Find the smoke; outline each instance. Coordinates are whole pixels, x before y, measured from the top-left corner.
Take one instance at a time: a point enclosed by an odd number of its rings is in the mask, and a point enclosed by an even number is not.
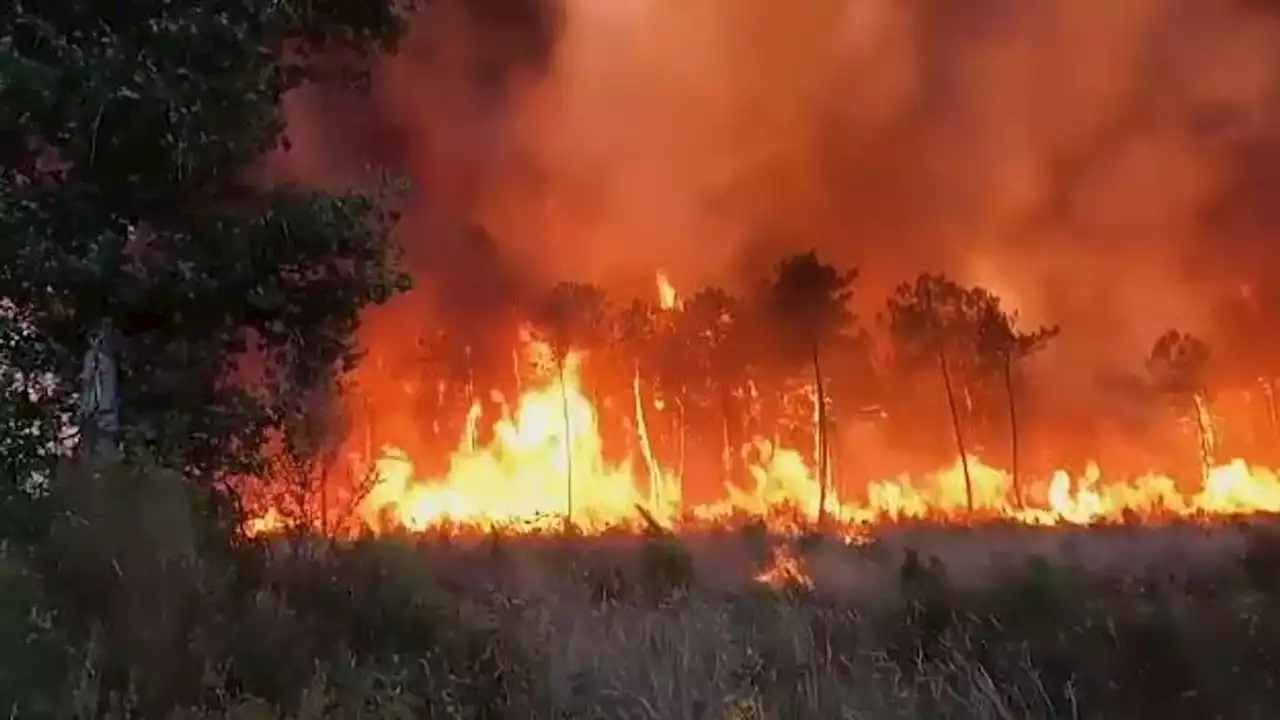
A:
[[[485,221],[520,255],[538,263],[549,274],[609,278],[661,265],[687,280],[722,280],[741,260],[814,245],[836,260],[861,265],[871,296],[923,269],[940,269],[994,287],[1032,320],[1059,322],[1093,336],[1085,346],[1138,355],[1155,332],[1171,325],[1204,327],[1206,292],[1254,266],[1255,257],[1237,265],[1217,253],[1246,209],[1225,210],[1252,169],[1244,147],[1269,138],[1278,44],[1274,20],[1241,3],[1150,0],[1121,4],[987,0],[959,5],[941,0],[817,0],[786,5],[760,0],[639,0],[570,3],[550,75],[515,108],[512,142],[553,180],[532,190],[517,177],[498,177],[486,203]]]
[[[653,269],[665,267],[678,283],[736,282],[790,250],[815,247],[832,260],[861,267],[867,315],[893,285],[927,269],[993,288],[1028,321],[1062,324],[1065,335],[1041,365],[1074,399],[1100,368],[1134,366],[1165,327],[1213,334],[1215,303],[1261,278],[1277,257],[1267,242],[1280,220],[1271,197],[1280,156],[1276,68],[1280,68],[1277,16],[1265,3],[1236,0],[1135,0],[1107,3],[1072,0],[811,0],[801,3],[748,0],[527,0],[518,2],[440,0],[419,16],[403,53],[382,61],[368,102],[316,89],[291,99],[294,171],[312,175],[349,173],[367,161],[405,168],[418,187],[400,234],[435,305],[466,292],[495,292],[565,278],[593,280],[613,288],[649,291]],[[496,245],[482,265],[464,247],[470,225],[484,226]]]

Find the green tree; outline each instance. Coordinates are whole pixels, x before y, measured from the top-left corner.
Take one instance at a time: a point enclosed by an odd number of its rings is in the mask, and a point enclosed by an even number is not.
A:
[[[3,414],[34,430],[6,449],[8,465],[48,470],[57,454],[60,433],[78,394],[77,373],[91,337],[105,328],[114,329],[122,411],[121,433],[126,444],[197,477],[222,479],[262,469],[266,438],[280,428],[304,390],[357,360],[353,338],[360,310],[406,287],[388,232],[395,218],[378,197],[352,192],[337,195],[246,183],[247,172],[285,139],[281,100],[288,91],[318,75],[317,53],[334,51],[353,57],[391,45],[403,27],[394,2],[300,3],[265,0],[177,4],[163,0],[128,0],[103,5],[61,0],[9,3],[0,13],[0,231],[0,294],[6,313],[28,338],[21,346],[6,332],[0,360],[17,382],[4,387]]]
[[[1020,506],[1024,503],[1019,470],[1019,432],[1015,383],[1016,367],[1021,361],[1046,347],[1049,342],[1060,334],[1060,327],[1038,327],[1028,331],[1020,330],[1018,314],[1001,309],[999,298],[992,293],[981,291],[985,295],[981,304],[978,332],[978,350],[985,370],[998,372],[1001,377],[1007,403],[1010,431],[1011,470],[1015,501]]]
[[[855,319],[849,305],[853,295],[853,286],[858,275],[856,270],[842,270],[821,260],[815,252],[811,251],[786,257],[776,266],[767,288],[768,305],[774,326],[783,336],[785,352],[791,360],[807,362],[813,371],[818,430],[816,448],[820,486],[818,524],[824,524],[829,484],[828,398],[821,359],[824,352],[852,332]]]
[[[561,282],[552,288],[543,301],[538,313],[539,323],[552,349],[560,386],[563,418],[567,492],[566,525],[572,526],[573,502],[573,475],[572,450],[573,438],[567,388],[567,362],[572,351],[589,347],[599,348],[609,333],[609,309],[607,296],[599,286],[575,282]]]

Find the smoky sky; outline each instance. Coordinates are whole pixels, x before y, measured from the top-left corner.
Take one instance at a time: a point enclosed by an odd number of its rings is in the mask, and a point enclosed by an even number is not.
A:
[[[863,315],[872,316],[892,286],[923,271],[939,271],[994,289],[1028,321],[1062,324],[1063,338],[1044,362],[1059,371],[1138,363],[1158,332],[1173,326],[1213,336],[1217,303],[1264,282],[1280,258],[1273,239],[1280,225],[1280,15],[1269,2],[1238,0],[816,0],[786,3],[767,0],[437,0],[417,16],[401,52],[378,61],[370,97],[311,87],[288,100],[292,150],[281,164],[297,176],[328,182],[357,175],[368,163],[399,168],[416,184],[398,234],[430,303],[440,305],[471,293],[508,293],[560,279],[590,280],[627,291],[648,291],[654,269],[663,268],[680,284],[739,282],[791,250],[815,248],[831,260],[861,268]],[[492,253],[464,249],[478,225],[493,241]]]

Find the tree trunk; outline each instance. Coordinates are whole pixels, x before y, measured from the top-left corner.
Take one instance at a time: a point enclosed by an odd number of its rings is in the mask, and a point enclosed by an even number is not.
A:
[[[846,478],[841,472],[842,460],[842,452],[841,437],[839,431],[839,417],[827,420],[826,450],[825,455],[827,459],[827,470],[829,477],[829,493],[836,503],[834,522],[838,527],[842,521],[842,507],[839,503],[839,498],[846,496],[846,489],[844,485]]]
[[[812,347],[812,359],[815,378],[815,387],[818,430],[817,442],[818,468],[820,485],[819,490],[819,504],[817,516],[817,523],[820,530],[825,527],[826,511],[829,479],[828,464],[826,415],[825,400],[825,391],[817,343]]]
[[[736,479],[734,469],[734,459],[730,427],[731,408],[730,391],[725,387],[722,398],[722,441],[721,456],[722,470],[726,485],[736,486]]]
[[[956,443],[960,456],[965,483],[966,497],[966,502],[969,513],[973,513],[974,505],[971,474],[964,442],[959,414],[945,352],[938,352],[939,364],[948,403]]]
[[[683,392],[681,397],[676,400],[677,444],[677,469],[679,480],[679,501],[677,507],[677,516],[683,521],[685,508],[686,488],[685,480],[686,476],[687,432],[686,413]]]
[[[118,392],[117,337],[111,320],[103,320],[93,332],[83,360],[78,423],[80,434],[78,451],[95,457],[114,452],[117,448],[120,410]]]
[[[558,360],[558,364],[562,405],[562,413],[564,425],[564,439],[566,470],[567,497],[565,525],[567,531],[573,528],[573,457],[571,421],[566,382],[565,358],[561,356]]]
[[[1276,390],[1276,384],[1273,378],[1268,378],[1263,381],[1263,390],[1266,398],[1268,415],[1272,438],[1273,443],[1280,440],[1280,412],[1278,412],[1275,394]]]
[[[645,462],[648,482],[650,508],[655,510],[663,506],[662,490],[664,489],[660,470],[653,451],[652,443],[648,429],[647,415],[642,390],[640,365],[638,361],[634,363],[633,386],[633,394],[636,436],[641,455]]]
[[[1013,378],[1013,361],[1011,355],[1005,354],[1003,367],[1005,388],[1008,405],[1010,429],[1011,453],[1011,465],[1012,481],[1016,506],[1022,508],[1024,503],[1019,472],[1019,439],[1015,392]]]
[[[1202,481],[1207,482],[1213,461],[1213,445],[1210,435],[1210,430],[1206,423],[1206,417],[1209,412],[1207,403],[1203,399],[1203,394],[1198,392],[1192,396],[1193,408],[1196,420],[1197,437]]]
[[[513,349],[511,353],[512,357],[512,367],[515,390],[515,397],[517,398],[523,393],[523,379],[521,369],[519,350]]]
[[[320,483],[319,490],[319,522],[320,536],[328,539],[330,530],[329,525],[329,517],[328,484],[329,477],[327,473],[330,471],[326,470],[319,478]]]
[[[751,419],[744,414],[742,402],[735,395],[733,385],[726,384],[723,389],[722,403],[723,459],[726,479],[730,485],[740,489],[744,487],[743,457],[744,437],[748,435],[747,426]]]
[[[465,435],[467,442],[467,451],[470,455],[475,453],[477,445],[477,439],[476,434],[473,430],[474,426],[470,420],[476,402],[475,377],[472,347],[468,344],[465,349],[466,367],[466,408],[467,428]]]

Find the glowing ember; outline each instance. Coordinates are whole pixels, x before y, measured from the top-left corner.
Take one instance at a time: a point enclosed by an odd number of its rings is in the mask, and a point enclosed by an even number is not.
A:
[[[790,587],[795,588],[813,588],[813,582],[806,571],[801,560],[788,550],[780,548],[775,550],[771,565],[756,576],[755,580],[760,583],[778,589]]]

